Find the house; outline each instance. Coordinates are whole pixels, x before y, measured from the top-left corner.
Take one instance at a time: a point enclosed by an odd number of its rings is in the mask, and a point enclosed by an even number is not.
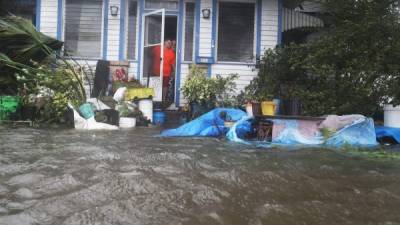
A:
[[[243,89],[257,75],[256,62],[266,49],[275,47],[281,40],[283,24],[287,27],[289,23],[284,21],[282,0],[15,0],[16,6],[11,9],[16,14],[32,20],[38,29],[42,32],[65,42],[65,51],[77,60],[87,60],[93,67],[99,59],[114,61],[129,61],[129,76],[142,81],[146,79],[150,66],[148,55],[152,47],[162,44],[164,39],[176,39],[176,53],[175,105],[180,107],[185,101],[179,91],[188,74],[190,65],[194,63],[202,65],[207,71],[208,76],[223,75],[234,73],[239,75],[237,82],[238,90]]]

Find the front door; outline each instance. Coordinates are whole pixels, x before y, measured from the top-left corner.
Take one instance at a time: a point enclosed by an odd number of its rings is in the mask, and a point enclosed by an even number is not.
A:
[[[143,60],[141,66],[141,80],[144,85],[154,88],[155,96],[153,96],[153,101],[162,101],[163,97],[162,85],[163,83],[163,65],[164,45],[164,37],[165,15],[165,9],[161,9],[147,13],[143,15],[143,19],[142,48],[142,52]]]

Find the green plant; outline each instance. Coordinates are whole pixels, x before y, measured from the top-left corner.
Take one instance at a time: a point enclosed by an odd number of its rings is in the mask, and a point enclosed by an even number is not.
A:
[[[218,75],[214,78],[215,80],[216,103],[217,108],[218,107],[234,107],[238,105],[238,103],[236,97],[236,84],[235,80],[238,78],[238,74],[229,74],[228,76],[224,77],[220,75]]]
[[[235,105],[235,91],[236,83],[234,82],[238,76],[237,74],[232,74],[225,77],[218,75],[215,77],[210,78],[206,76],[206,72],[194,64],[191,68],[189,75],[182,88],[183,96],[191,103],[195,103],[206,106],[213,107],[217,106],[220,107],[224,107],[231,106]]]
[[[23,64],[32,65],[32,62],[36,62],[40,63],[47,59],[50,54],[54,51],[60,50],[63,44],[62,42],[47,36],[37,31],[31,22],[19,17],[12,16],[8,17],[0,18],[0,53],[4,54],[12,61]],[[16,85],[17,87],[17,81],[15,75],[15,70],[0,63],[0,69],[3,73],[0,73],[0,85],[5,94],[17,94]]]
[[[43,65],[36,67],[32,67],[8,60],[2,62],[16,70],[16,77],[21,96],[25,105],[40,104],[36,106],[40,109],[40,116],[39,120],[42,122],[63,122],[65,112],[67,108],[67,103],[70,102],[77,107],[82,103],[81,92],[79,88],[79,82],[72,71],[67,68],[60,65],[54,69],[49,66],[51,65]],[[4,60],[4,54],[2,59]]]
[[[135,118],[142,117],[143,115],[141,111],[137,107],[130,103],[124,102],[123,102],[118,105],[117,104],[117,109],[119,112],[120,117],[131,117]]]
[[[193,65],[190,71],[189,75],[182,88],[183,94],[187,100],[191,103],[197,103],[201,105],[206,105],[211,99],[215,99],[214,87],[214,83],[211,79],[207,78],[205,71],[201,70],[201,69],[194,65]]]
[[[67,109],[67,102],[72,102],[76,107],[86,101],[86,97],[85,90],[83,86],[83,79],[88,79],[87,75],[88,71],[76,61],[72,59],[63,57],[56,51],[61,49],[63,43],[57,40],[47,36],[37,31],[33,25],[28,21],[19,17],[11,16],[12,17],[0,18],[0,68],[2,72],[0,75],[0,86],[12,86],[13,91],[18,93],[22,96],[24,104],[29,105],[35,104],[38,98],[42,102],[41,107],[40,120],[48,122],[61,122],[64,117],[64,113]]]
[[[316,116],[327,114],[352,114],[356,113],[371,116],[380,109],[383,103],[400,104],[400,62],[400,16],[398,8],[392,0],[372,1],[342,0],[327,0],[321,2],[326,10],[324,16],[327,26],[317,40],[303,44],[292,44],[285,46],[280,46],[273,50],[267,51],[262,59],[259,74],[253,81],[247,89],[249,95],[259,99],[264,98],[269,94],[282,98],[297,98],[302,102],[302,114]]]

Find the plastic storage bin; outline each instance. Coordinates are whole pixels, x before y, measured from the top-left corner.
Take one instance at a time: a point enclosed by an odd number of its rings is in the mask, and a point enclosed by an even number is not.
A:
[[[20,97],[16,96],[0,96],[0,120],[10,120],[13,114],[15,115],[21,105],[21,101]]]

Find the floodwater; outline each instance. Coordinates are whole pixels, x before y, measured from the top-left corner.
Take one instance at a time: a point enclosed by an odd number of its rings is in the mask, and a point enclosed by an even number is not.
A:
[[[23,128],[15,129],[0,128],[0,224],[25,225],[65,225],[69,224],[92,225],[126,225],[135,224],[164,225],[168,224],[179,225],[247,224],[254,225],[269,224],[273,225],[290,224],[389,225],[400,224],[400,162],[395,160],[381,161],[351,156],[336,151],[319,149],[304,149],[292,151],[280,149],[259,149],[227,142],[223,140],[199,138],[176,138],[168,139],[156,137],[160,129],[140,128],[130,131],[100,132],[77,132],[73,130],[40,130]]]

